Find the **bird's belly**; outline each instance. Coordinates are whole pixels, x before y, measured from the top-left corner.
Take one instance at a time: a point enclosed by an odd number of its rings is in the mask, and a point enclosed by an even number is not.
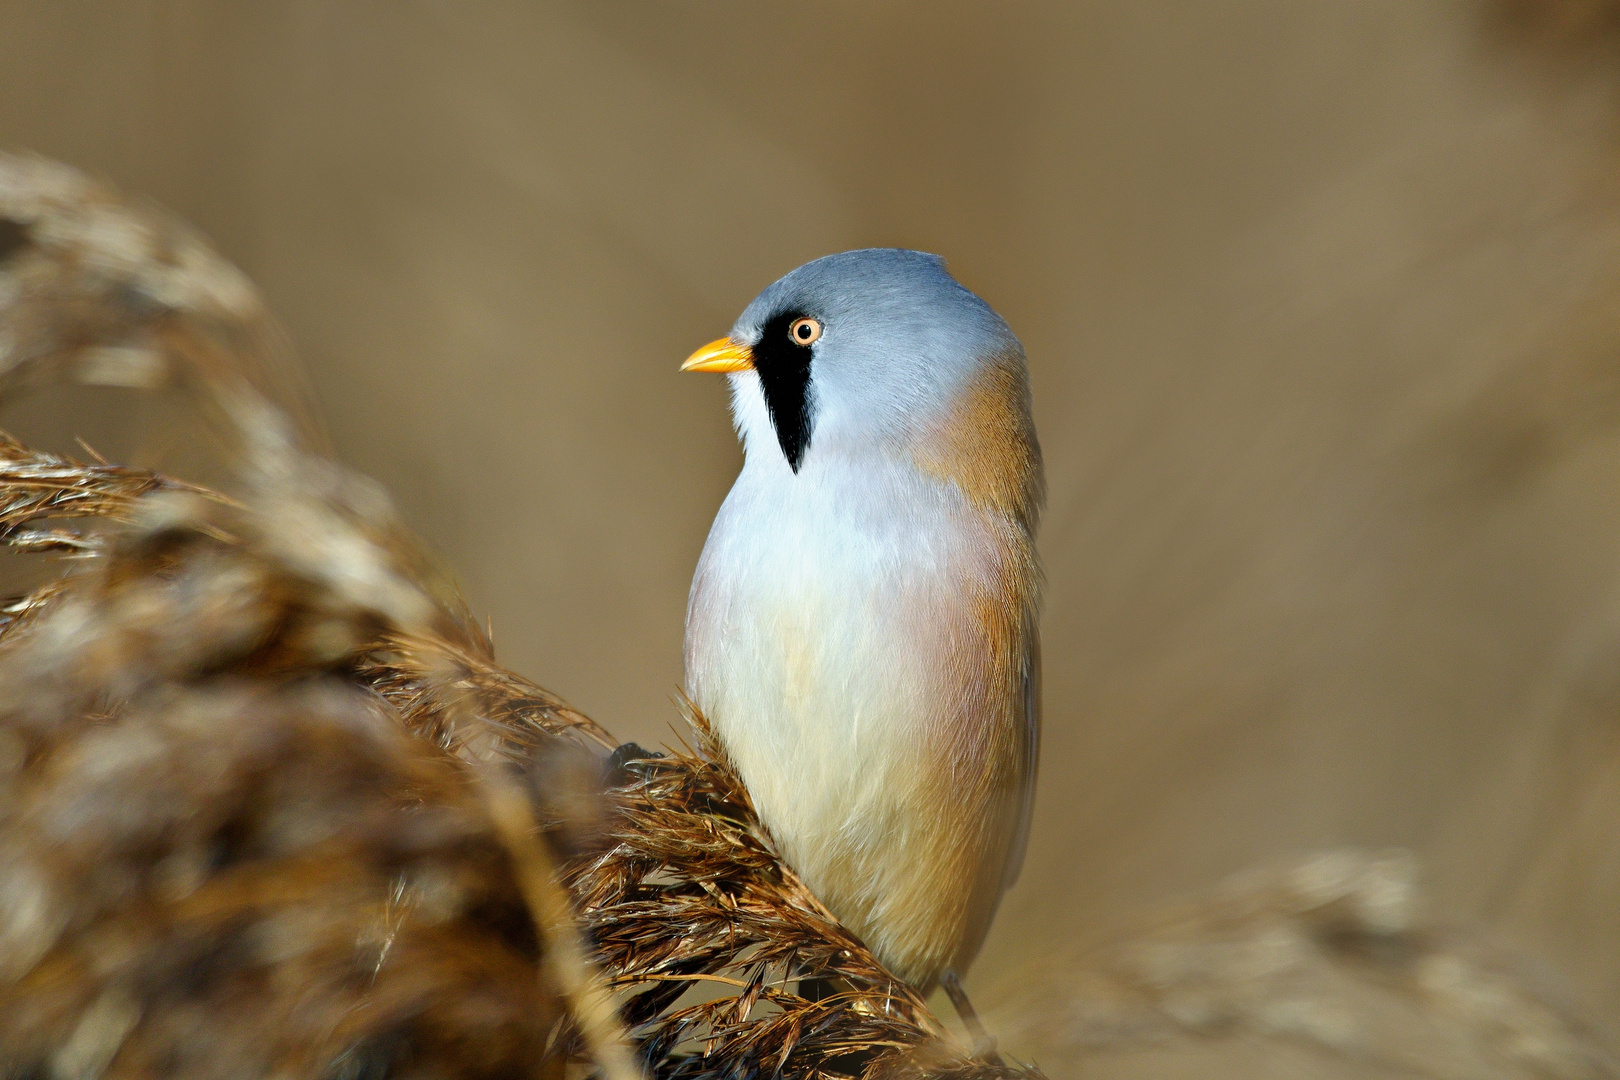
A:
[[[829,582],[828,591],[800,589],[791,597],[763,597],[733,605],[723,634],[709,638],[713,647],[694,659],[694,699],[713,720],[761,806],[769,806],[776,830],[786,836],[806,830],[859,832],[871,826],[877,806],[905,798],[917,774],[923,770],[930,691],[926,656],[917,639],[922,613],[907,615],[915,599],[847,582]]]
[[[825,521],[796,539],[776,533],[773,545],[743,549],[712,536],[695,584],[688,625],[687,690],[711,721],[746,783],[766,827],[812,890],[905,978],[928,984],[956,953],[983,853],[973,848],[969,824],[988,812],[969,791],[952,794],[950,745],[960,745],[960,733],[942,729],[967,722],[994,723],[994,717],[962,717],[964,649],[973,649],[972,607],[964,594],[972,551],[940,553],[937,533],[927,548],[900,555],[892,539],[842,533]]]

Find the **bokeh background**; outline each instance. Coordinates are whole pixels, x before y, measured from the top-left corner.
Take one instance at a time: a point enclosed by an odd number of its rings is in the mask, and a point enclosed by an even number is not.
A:
[[[669,740],[687,584],[709,523],[739,463],[720,381],[676,374],[688,350],[724,332],[754,292],[807,258],[848,248],[894,244],[933,250],[1006,317],[1027,344],[1047,470],[1046,740],[1032,851],[969,986],[986,996],[1055,952],[1105,945],[1158,909],[1245,869],[1345,845],[1412,849],[1435,917],[1512,949],[1602,1040],[1620,1013],[1620,97],[1620,28],[1609,4],[1417,0],[969,3],[886,0],[828,3],[373,0],[0,0],[0,144],[56,156],[160,202],[200,226],[261,285],[288,328],[337,454],[383,483],[491,622],[504,663],[560,692],[625,738]],[[1241,1036],[1069,1056],[1060,1039],[1017,1048],[1085,1076],[1405,1076],[1390,1062],[1344,1066],[1305,1046],[1257,1054]],[[45,398],[7,423],[102,446],[166,447],[162,415],[105,394],[87,402]]]

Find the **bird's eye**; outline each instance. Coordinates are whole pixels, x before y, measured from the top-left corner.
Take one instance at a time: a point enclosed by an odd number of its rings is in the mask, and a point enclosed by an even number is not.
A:
[[[822,334],[822,325],[816,319],[805,317],[796,320],[791,323],[788,330],[790,338],[796,345],[807,346],[815,342]]]

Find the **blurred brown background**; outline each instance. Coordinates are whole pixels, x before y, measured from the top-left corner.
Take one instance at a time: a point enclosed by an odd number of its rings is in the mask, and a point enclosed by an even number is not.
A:
[[[1028,347],[1049,474],[1046,741],[1033,851],[971,983],[988,988],[1053,950],[1106,942],[1154,908],[1247,867],[1343,844],[1409,846],[1424,859],[1429,908],[1525,953],[1601,1032],[1620,1006],[1620,271],[1620,59],[1606,5],[1381,0],[1029,3],[748,3],[0,0],[0,144],[54,155],[160,201],[205,229],[262,287],[291,330],[340,457],[382,481],[491,619],[505,663],[561,692],[626,738],[667,739],[689,573],[739,460],[719,382],[675,373],[690,348],[722,333],[757,290],[806,258],[862,245],[934,250],[1006,316]],[[1213,1076],[1219,1041],[1188,1051],[1130,1051],[1096,1057],[1086,1076]],[[84,412],[48,402],[9,423],[76,432],[103,446],[130,416],[106,399]],[[1328,1065],[1304,1052],[1245,1075],[1308,1076]]]

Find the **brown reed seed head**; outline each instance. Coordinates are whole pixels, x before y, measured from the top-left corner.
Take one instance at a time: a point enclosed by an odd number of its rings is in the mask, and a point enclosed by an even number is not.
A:
[[[0,607],[0,1064],[7,1073],[73,1076],[558,1076],[573,1057],[616,1079],[635,1072],[611,1000],[655,1076],[1016,1077],[1037,1072],[975,1060],[814,898],[775,853],[740,783],[695,712],[693,750],[617,764],[605,791],[601,778],[611,735],[552,695],[496,665],[489,642],[372,485],[308,451],[308,429],[273,406],[266,364],[280,338],[251,285],[192,232],[50,161],[0,155],[0,401],[54,380],[191,388],[235,441],[237,485],[230,498],[145,472],[49,455],[0,436],[0,540],[19,550],[72,556],[62,578]],[[791,992],[799,977],[833,978],[840,991],[816,1002]],[[698,983],[712,993],[684,1008],[677,999]],[[550,896],[559,879],[574,908]]]
[[[0,911],[0,1057],[10,1070],[68,1075],[151,1076],[439,1074],[494,1077],[561,1067],[548,1048],[564,1012],[556,992],[535,975],[544,951],[512,874],[510,854],[494,832],[464,764],[403,730],[367,691],[333,667],[333,654],[365,632],[377,613],[348,607],[222,531],[202,502],[179,508],[159,497],[91,561],[0,640]]]

